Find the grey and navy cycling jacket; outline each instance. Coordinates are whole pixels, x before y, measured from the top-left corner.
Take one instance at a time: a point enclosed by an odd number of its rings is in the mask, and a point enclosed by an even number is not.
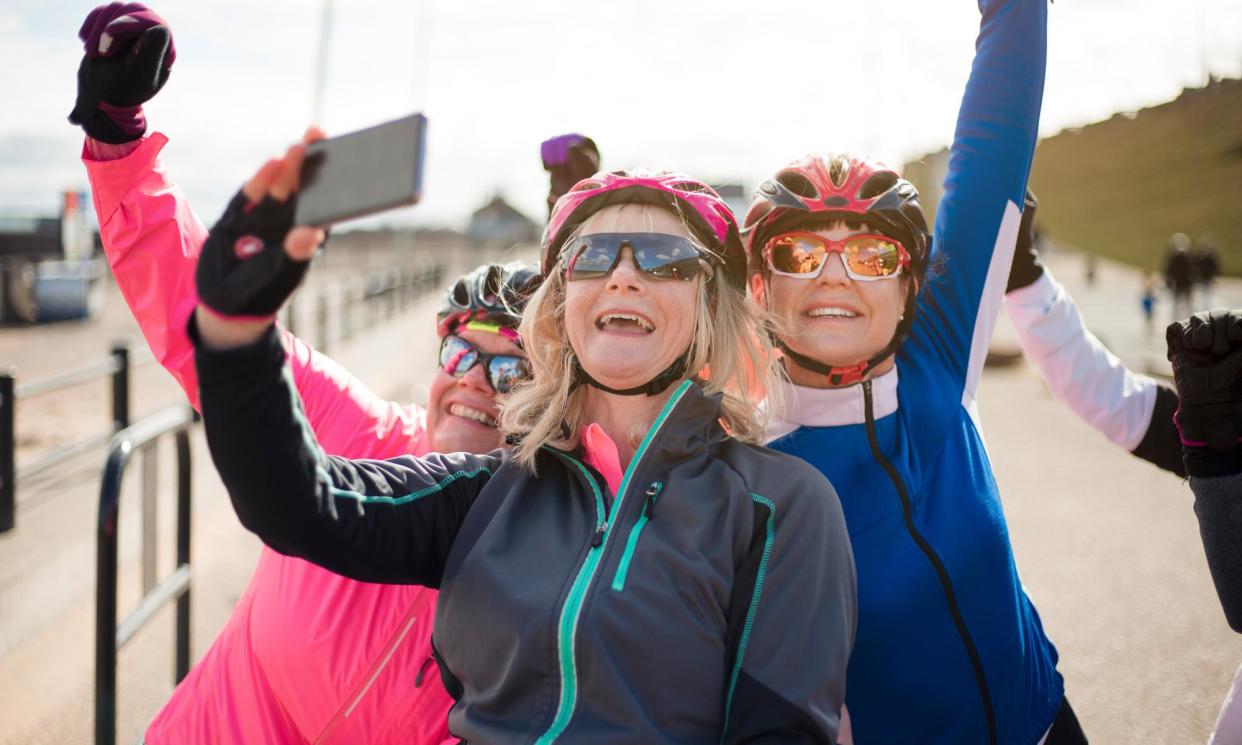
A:
[[[800,460],[727,437],[719,425],[720,402],[687,380],[678,387],[642,441],[614,496],[602,478],[576,454],[547,448],[539,455],[537,478],[503,453],[408,456],[386,462],[325,456],[303,420],[275,330],[254,345],[224,352],[197,351],[202,407],[210,449],[242,523],[275,550],[306,559],[356,580],[419,584],[441,589],[433,639],[446,687],[457,700],[449,719],[451,733],[473,743],[835,742],[856,618],[855,576],[851,549],[839,500],[824,476]]]

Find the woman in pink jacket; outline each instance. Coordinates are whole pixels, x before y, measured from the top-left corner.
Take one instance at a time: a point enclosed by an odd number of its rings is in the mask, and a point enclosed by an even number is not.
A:
[[[445,716],[453,701],[443,688],[431,657],[430,639],[436,592],[420,587],[359,583],[264,547],[252,579],[215,642],[146,730],[146,743],[438,743],[449,740]],[[141,106],[163,86],[175,55],[168,27],[160,17],[138,3],[115,3],[92,10],[79,34],[87,49],[79,74],[79,94],[71,120],[87,132],[83,153],[107,257],[117,282],[152,351],[197,407],[197,382],[186,322],[196,303],[194,267],[207,232],[163,168],[158,155],[168,139],[160,133],[147,134]],[[535,271],[516,266],[485,266],[461,279],[447,294],[438,318],[442,365],[430,387],[428,408],[384,402],[338,365],[286,331],[283,335],[294,378],[312,429],[327,452],[353,457],[382,458],[439,451],[487,452],[502,445],[495,426],[497,387],[503,389],[526,369],[514,331],[523,301],[536,282]]]

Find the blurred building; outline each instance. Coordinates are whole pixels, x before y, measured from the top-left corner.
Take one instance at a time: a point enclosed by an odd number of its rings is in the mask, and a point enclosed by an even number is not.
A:
[[[0,322],[40,322],[84,318],[93,315],[102,304],[102,288],[100,280],[105,272],[98,233],[94,230],[84,192],[68,191],[64,195],[60,217],[0,217]]]
[[[741,183],[725,183],[713,186],[732,211],[740,226],[744,219],[751,200],[751,195]]]
[[[528,243],[539,240],[541,226],[509,204],[500,195],[496,195],[485,205],[474,212],[471,217],[466,232],[467,237],[474,241],[479,241],[509,244]]]

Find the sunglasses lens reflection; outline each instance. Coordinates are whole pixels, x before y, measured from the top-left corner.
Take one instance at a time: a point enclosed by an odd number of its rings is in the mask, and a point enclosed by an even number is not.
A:
[[[512,355],[490,355],[482,353],[464,339],[452,335],[445,337],[441,346],[439,360],[441,368],[450,375],[457,378],[463,377],[477,364],[485,362],[485,373],[489,383],[495,392],[503,394],[511,391],[516,384],[530,377],[531,371],[528,360],[523,357]]]
[[[595,279],[607,276],[614,270],[624,249],[629,248],[639,270],[653,279],[671,279],[690,281],[700,274],[710,272],[698,248],[689,240],[681,236],[656,233],[636,233],[632,234],[595,234],[584,236],[577,241],[576,247],[565,252],[563,263],[568,281]]]
[[[812,274],[817,272],[822,264],[826,253],[826,246],[821,242],[816,242],[808,236],[787,236],[770,243],[769,260],[772,268],[783,273],[794,274]]]

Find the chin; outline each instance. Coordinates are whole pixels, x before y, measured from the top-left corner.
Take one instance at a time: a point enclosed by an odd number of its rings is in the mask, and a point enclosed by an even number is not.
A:
[[[846,346],[838,345],[821,345],[804,347],[791,345],[791,349],[816,361],[826,365],[840,367],[853,365],[868,358],[864,352],[852,349]]]
[[[499,432],[495,430],[487,432],[466,432],[456,428],[437,431],[434,440],[433,451],[442,453],[455,452],[485,453],[490,452],[501,446],[501,438]]]
[[[632,366],[636,358],[632,356],[624,360],[613,363],[606,362],[593,365],[589,368],[584,365],[583,369],[597,381],[611,388],[622,389],[643,385],[661,373],[671,362],[637,366]],[[592,370],[604,371],[598,374]]]

